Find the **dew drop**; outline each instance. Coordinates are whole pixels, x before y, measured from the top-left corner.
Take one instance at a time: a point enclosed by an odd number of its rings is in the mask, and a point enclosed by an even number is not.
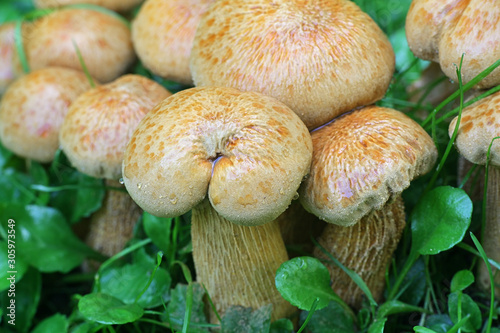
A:
[[[176,204],[178,200],[176,199],[170,199],[170,201],[173,205],[177,205]]]
[[[142,185],[141,183],[138,183],[137,186],[138,189],[141,189]]]
[[[124,180],[125,179],[121,178],[120,177],[119,182],[122,186],[124,184]]]
[[[296,191],[293,197],[293,200],[297,200],[299,197],[298,191],[297,193]]]

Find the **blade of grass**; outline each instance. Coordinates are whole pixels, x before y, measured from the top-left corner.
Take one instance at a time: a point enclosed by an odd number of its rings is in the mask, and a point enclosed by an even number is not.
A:
[[[151,284],[153,280],[157,270],[159,267],[161,263],[163,256],[163,252],[159,251],[157,254],[157,263],[147,283],[141,293],[136,296],[134,303],[137,303],[140,298],[147,290]]]
[[[462,92],[466,92],[473,87],[479,82],[496,69],[500,64],[500,59],[499,59],[480,73],[473,79],[463,86]],[[434,116],[449,103],[461,94],[460,90],[458,90],[452,94],[445,100],[438,105],[431,113],[420,125],[425,128],[425,127],[429,122],[432,118]],[[460,78],[460,76],[457,77]]]
[[[95,83],[86,65],[82,55],[78,46],[74,40],[75,39],[72,39],[72,43],[74,47],[81,66],[88,80],[91,87],[94,88],[96,87]]]
[[[211,298],[207,289],[203,283],[202,285],[203,287],[207,296],[208,301],[211,308],[214,312],[219,322],[222,322],[222,320]]]
[[[23,19],[20,19],[16,21],[15,28],[14,41],[17,53],[22,67],[24,72],[26,74],[30,72],[30,68],[26,55],[24,48],[23,42],[22,29],[22,25],[24,21]]]
[[[434,185],[439,175],[442,170],[447,159],[450,153],[456,138],[460,124],[462,111],[463,109],[464,89],[461,78],[461,71],[463,62],[464,54],[462,54],[461,61],[459,66],[456,70],[459,86],[459,90],[458,90],[460,97],[460,107],[457,121],[451,138],[449,141],[444,153],[436,170],[432,176],[425,189],[424,194],[428,192]],[[433,115],[433,129],[435,126],[435,119]]]
[[[96,11],[107,15],[115,18],[119,20],[123,23],[130,29],[131,25],[129,21],[119,14],[107,8],[92,4],[87,4],[81,3],[83,4],[74,4],[63,7],[63,9],[83,9]]]
[[[346,267],[342,264],[330,253],[320,244],[313,238],[313,243],[337,266],[343,270],[356,284],[365,294],[369,301],[372,312],[373,318],[375,315],[375,308],[378,304],[374,299],[372,294],[370,290],[366,284],[358,274],[352,270]]]
[[[297,332],[297,333],[301,333],[305,328],[312,317],[312,316],[314,313],[319,302],[319,298],[316,298],[313,303],[309,312],[304,322],[300,328]]]
[[[495,291],[494,280],[492,270],[488,260],[488,258],[483,248],[478,240],[471,231],[470,235],[473,242],[481,256],[487,268],[490,279],[490,306],[487,325],[485,333],[490,333],[495,309],[494,307],[495,303],[495,296],[494,289]]]

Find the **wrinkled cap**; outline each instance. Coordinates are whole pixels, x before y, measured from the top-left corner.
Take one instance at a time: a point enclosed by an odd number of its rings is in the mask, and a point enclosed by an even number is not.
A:
[[[471,162],[476,164],[485,165],[486,163],[488,149],[494,138],[500,136],[500,91],[480,100],[464,109],[463,110],[457,136],[455,141],[455,145],[461,155]],[[490,163],[496,166],[500,166],[500,139],[493,141],[490,152]],[[458,116],[450,123],[449,130],[449,135],[452,136],[455,129]]]
[[[500,1],[494,0],[413,0],[406,19],[406,33],[409,46],[412,51],[417,57],[439,63],[444,73],[453,80],[457,80],[456,69],[460,65],[462,54],[465,53],[461,70],[463,83],[467,83],[477,75],[500,58]],[[478,83],[478,88],[486,88],[500,84],[500,67]]]
[[[191,73],[189,69],[189,60],[195,32],[202,14],[214,0],[147,0],[132,23],[132,38],[136,52],[142,62],[151,72],[164,78],[185,84],[192,84]]]
[[[325,126],[312,133],[314,151],[310,174],[301,187],[299,197],[305,209],[328,222],[345,226],[353,225],[373,210],[381,209],[392,196],[400,193],[409,186],[411,180],[430,171],[437,157],[437,150],[430,136],[414,121],[399,111],[375,106],[369,106],[344,115]]]
[[[125,23],[116,17],[93,10],[83,9],[59,9],[33,22],[33,28],[25,42],[25,51],[32,70],[50,66],[60,66],[82,70],[81,63],[77,55],[75,44],[77,45],[90,74],[101,82],[110,82],[125,72],[135,59],[130,30]]]
[[[71,104],[78,96],[91,88],[89,81],[83,72],[71,69],[55,67],[49,67],[44,69],[37,70],[19,78],[10,85],[0,102],[0,137],[4,146],[20,156],[44,163],[52,161],[55,153],[59,146],[58,136],[60,128]]]
[[[208,197],[215,210],[222,216],[232,222],[243,225],[259,225],[273,220],[288,207],[309,167],[312,153],[311,137],[306,127],[290,109],[275,99],[253,92],[243,92],[230,88],[208,87],[188,89],[175,94],[160,103],[142,120],[127,147],[123,165],[123,179],[128,192],[137,204],[146,211],[157,216],[174,217],[185,213]]]
[[[34,5],[38,8],[44,9],[45,8],[54,8],[68,5],[79,4],[91,4],[100,6],[116,11],[121,12],[128,11],[132,9],[144,1],[145,0],[34,0]]]
[[[371,104],[383,97],[389,85],[394,69],[394,53],[390,42],[373,20],[350,0],[318,0],[314,1],[294,0],[219,0],[211,6],[201,20],[194,39],[190,65],[195,86],[229,86],[245,91],[257,91],[276,98],[286,104],[299,115],[309,129],[322,125],[342,113],[359,106]]]
[[[82,95],[72,104],[61,128],[60,137],[60,143],[63,150],[74,167],[81,172],[94,177],[118,180],[121,176],[121,165],[125,148],[133,132],[140,121],[155,105],[170,95],[168,91],[156,82],[139,75],[125,75],[111,83],[94,88]]]

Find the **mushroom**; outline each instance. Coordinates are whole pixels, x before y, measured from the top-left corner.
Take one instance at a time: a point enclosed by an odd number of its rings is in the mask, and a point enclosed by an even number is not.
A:
[[[98,178],[105,178],[108,186],[124,188],[119,182],[124,150],[137,125],[147,112],[171,93],[157,83],[139,75],[126,75],[108,84],[97,87],[86,92],[74,101],[63,123],[60,133],[60,143],[63,151],[76,169],[85,174]],[[87,242],[91,247],[105,255],[111,256],[122,250],[126,242],[131,238],[134,225],[142,213],[127,193],[120,191],[108,191],[106,195],[101,209],[92,216]]]
[[[100,6],[119,12],[126,12],[131,10],[135,7],[141,4],[145,0],[33,0],[35,7],[40,9],[51,8],[55,8],[68,5],[79,4],[91,4]]]
[[[407,15],[406,24],[406,33],[409,47],[417,57],[439,63],[443,72],[451,79],[457,82],[456,65],[460,64],[462,55],[465,54],[461,71],[463,83],[467,83],[481,72],[500,58],[500,3],[496,0],[413,0]],[[477,88],[487,88],[500,84],[500,68],[497,68],[477,84]]]
[[[110,82],[125,72],[135,59],[135,55],[132,44],[130,30],[125,23],[116,17],[93,10],[87,9],[68,9],[57,10],[33,22],[33,27],[28,37],[24,41],[27,58],[32,70],[53,66],[67,67],[82,70],[82,65],[77,54],[77,47],[90,74],[101,82]]]
[[[187,85],[192,85],[191,73],[189,69],[189,60],[195,32],[201,16],[214,0],[147,0],[142,7],[132,23],[132,38],[136,52],[143,65],[153,73],[167,79]]]
[[[474,164],[486,165],[487,153],[491,143],[490,160],[490,165],[488,172],[486,221],[484,228],[482,240],[482,244],[488,257],[500,263],[500,139],[491,142],[496,137],[500,137],[500,92],[497,92],[463,109],[461,118],[455,143],[456,148],[463,157]],[[489,289],[490,285],[489,275],[485,265],[481,262],[479,267],[478,276],[478,284],[484,289]],[[494,269],[496,273],[495,282],[497,286],[495,289],[495,295],[500,298],[500,289],[498,285],[500,282],[500,274]],[[458,117],[457,117],[450,123],[449,130],[450,137],[453,135]]]
[[[198,281],[204,284],[218,312],[222,315],[229,306],[234,305],[256,308],[271,303],[273,307],[272,320],[292,314],[295,310],[277,291],[274,281],[276,270],[288,258],[277,222],[271,222],[288,207],[309,167],[312,150],[311,140],[307,128],[289,108],[273,98],[255,92],[242,92],[232,88],[202,87],[182,91],[168,98],[158,105],[142,120],[127,147],[123,165],[123,178],[127,189],[134,200],[146,211],[157,216],[171,217],[183,214],[192,209],[192,234],[193,256]],[[211,322],[217,321],[211,312]]]
[[[299,115],[310,130],[324,124],[340,114],[357,107],[370,104],[382,98],[388,88],[394,69],[394,53],[390,42],[373,20],[352,1],[344,0],[320,0],[314,1],[292,0],[256,0],[234,1],[221,0],[214,3],[202,17],[194,38],[190,64],[193,80],[196,86],[216,85],[233,87],[245,91],[256,91],[274,97],[287,105]]]
[[[92,88],[84,73],[73,69],[54,67],[42,68],[19,78],[10,85],[0,102],[0,138],[5,147],[22,157],[44,163],[52,161],[59,146],[59,134],[60,128],[71,104],[79,95]]]
[[[309,177],[301,185],[299,198],[305,209],[329,223],[320,238],[319,243],[343,264],[358,273],[368,286],[376,300],[380,300],[385,284],[385,271],[399,240],[405,225],[404,205],[400,193],[408,187],[412,179],[430,171],[437,157],[437,150],[430,136],[414,121],[399,111],[375,106],[368,106],[343,115],[335,119],[330,123],[311,133],[313,142],[313,158]],[[358,309],[361,304],[362,292],[344,272],[334,265],[328,265],[332,278],[332,289],[350,305]],[[315,248],[315,256],[326,259],[321,250]]]

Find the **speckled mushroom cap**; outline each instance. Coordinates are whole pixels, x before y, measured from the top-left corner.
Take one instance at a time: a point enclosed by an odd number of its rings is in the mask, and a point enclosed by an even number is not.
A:
[[[336,119],[331,123],[311,133],[314,151],[310,175],[304,182],[299,191],[301,203],[307,210],[328,222],[345,226],[353,225],[370,212],[381,208],[393,196],[400,193],[409,186],[411,180],[430,171],[437,157],[437,150],[430,136],[414,121],[399,111],[375,106],[369,106],[344,115]]]
[[[500,136],[500,91],[496,93],[478,101],[464,109],[456,138],[455,145],[459,152],[463,156],[472,163],[484,165],[486,162],[488,149],[494,137]],[[490,154],[490,163],[496,166],[500,166],[500,140],[498,139],[492,143]],[[457,117],[450,123],[449,130],[450,138],[454,131],[458,117]]]
[[[132,9],[136,6],[143,2],[145,0],[34,0],[34,5],[38,8],[44,9],[45,8],[54,8],[68,5],[77,4],[91,4],[101,6],[110,9],[114,11],[123,12],[128,11]]]
[[[202,14],[214,0],[147,0],[132,23],[132,38],[136,52],[145,67],[155,74],[170,80],[185,84],[193,84],[189,67],[189,61],[194,35]]]
[[[80,95],[92,87],[84,73],[76,70],[64,68],[49,67],[44,69],[37,70],[19,78],[10,85],[0,102],[0,137],[4,146],[20,156],[42,162],[51,162],[59,146],[58,134],[64,118],[72,102]]]
[[[311,1],[297,0],[221,0],[214,3],[201,20],[194,39],[190,65],[195,86],[219,85],[232,87],[246,91],[257,91],[276,98],[286,104],[299,115],[309,129],[322,125],[340,114],[356,107],[371,104],[383,97],[391,80],[394,68],[394,52],[387,38],[373,20],[350,0],[315,0]]]
[[[25,51],[32,70],[50,66],[60,66],[83,70],[77,55],[74,43],[78,46],[90,74],[101,82],[109,82],[123,74],[135,59],[130,30],[120,19],[94,10],[80,9],[60,9],[39,19],[33,23],[33,28],[28,38],[25,42]]]
[[[15,23],[11,22],[11,23],[0,24],[0,95],[2,95],[10,83],[23,74],[23,73],[18,57],[15,46]]]
[[[173,95],[159,104],[142,120],[127,147],[123,165],[123,178],[128,192],[141,208],[157,216],[173,217],[183,214],[204,200],[207,195],[214,209],[223,217],[232,222],[243,225],[259,225],[273,220],[288,207],[309,167],[312,153],[311,139],[306,127],[290,109],[275,99],[253,92],[243,92],[230,88],[208,87],[188,89]]]
[[[413,0],[406,19],[406,33],[410,49],[417,57],[439,63],[444,73],[453,80],[457,79],[456,68],[460,63],[462,54],[465,53],[462,68],[462,79],[464,83],[468,82],[477,75],[500,58],[500,2],[496,0]],[[500,69],[499,67],[478,84],[478,88],[486,88],[500,84]]]
[[[118,180],[121,176],[121,165],[125,148],[136,127],[144,116],[148,112],[158,103],[170,95],[168,91],[156,82],[139,75],[125,75],[111,83],[94,88],[79,97],[72,105],[61,128],[60,137],[61,146],[71,163],[81,172],[94,177]]]

